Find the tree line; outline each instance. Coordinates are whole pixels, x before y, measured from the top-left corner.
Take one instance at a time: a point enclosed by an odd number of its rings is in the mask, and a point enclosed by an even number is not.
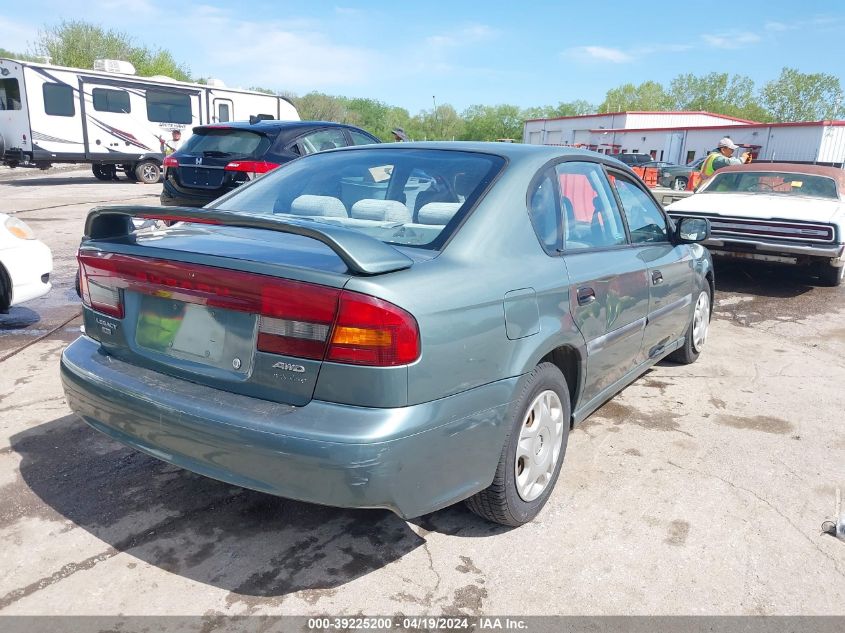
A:
[[[359,126],[385,140],[392,139],[391,130],[401,126],[414,140],[521,140],[525,119],[579,115],[598,112],[690,110],[710,112],[763,122],[835,119],[845,117],[845,101],[839,77],[823,73],[803,73],[794,68],[783,68],[778,77],[758,87],[750,77],[730,73],[680,74],[665,85],[655,81],[646,81],[638,85],[628,83],[609,89],[602,104],[593,104],[581,99],[547,106],[524,108],[510,104],[472,105],[459,112],[448,102],[412,115],[407,109],[368,98],[356,98],[312,92],[301,96],[254,86],[250,89],[286,96],[294,103],[303,119],[336,121]],[[205,83],[206,78],[193,76],[188,66],[175,60],[168,50],[139,44],[127,34],[79,20],[69,20],[44,29],[29,51],[18,55],[0,47],[0,56],[36,61],[49,57],[52,64],[91,69],[96,58],[130,60],[140,76],[166,75],[178,80]]]

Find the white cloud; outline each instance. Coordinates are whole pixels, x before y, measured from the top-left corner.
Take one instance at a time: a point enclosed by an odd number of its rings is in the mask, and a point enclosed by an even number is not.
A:
[[[717,34],[703,34],[702,37],[706,44],[714,48],[731,50],[746,47],[760,42],[762,38],[758,35],[754,33],[746,31],[743,32],[733,31]]]
[[[788,25],[781,22],[772,21],[765,23],[764,28],[768,31],[776,32],[780,32],[794,29],[796,25]]]
[[[582,46],[568,49],[564,51],[564,55],[578,58],[584,60],[610,62],[613,63],[627,63],[634,60],[632,55],[619,49],[600,46]]]
[[[494,29],[486,25],[480,24],[471,24],[462,28],[445,33],[437,34],[430,36],[425,39],[425,43],[429,48],[436,49],[451,48],[456,47],[465,46],[493,39],[498,36],[498,32]]]
[[[182,35],[182,43],[189,42],[202,64],[192,63],[192,69],[199,74],[210,74],[224,78],[228,85],[244,87],[255,86],[299,92],[361,84],[387,64],[378,53],[368,48],[339,44],[319,29],[319,22],[308,19],[296,19],[284,21],[244,19],[233,13],[204,5],[195,8],[193,14],[185,19],[194,27]]]

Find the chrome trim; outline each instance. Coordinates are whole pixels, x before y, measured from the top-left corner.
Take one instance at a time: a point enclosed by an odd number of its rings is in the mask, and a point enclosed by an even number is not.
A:
[[[589,341],[587,344],[587,352],[588,356],[601,351],[613,343],[618,341],[628,336],[636,331],[642,331],[646,325],[647,317],[643,317],[628,324]]]
[[[779,242],[772,242],[759,240],[735,239],[726,238],[722,239],[715,239],[711,238],[701,243],[708,247],[719,247],[728,244],[739,244],[753,247],[757,250],[775,254],[784,253],[830,258],[842,258],[845,251],[845,244],[835,244],[827,246],[821,245],[810,245],[790,244]]]

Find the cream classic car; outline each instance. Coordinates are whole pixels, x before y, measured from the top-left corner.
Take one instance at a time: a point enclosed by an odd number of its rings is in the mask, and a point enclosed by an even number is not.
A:
[[[667,210],[676,221],[684,217],[707,217],[712,224],[712,235],[704,243],[714,256],[748,259],[807,267],[824,285],[837,286],[842,284],[845,266],[845,170],[833,167],[779,163],[759,163],[722,168],[693,195],[670,205]]]

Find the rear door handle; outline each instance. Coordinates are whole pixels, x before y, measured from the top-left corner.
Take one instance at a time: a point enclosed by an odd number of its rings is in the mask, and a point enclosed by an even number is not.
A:
[[[596,297],[594,289],[590,287],[582,287],[577,289],[577,298],[578,304],[583,306],[590,304],[596,300]]]
[[[661,284],[663,281],[663,276],[661,272],[662,271],[656,270],[654,271],[653,271],[651,276],[652,280],[652,283],[655,285]]]

